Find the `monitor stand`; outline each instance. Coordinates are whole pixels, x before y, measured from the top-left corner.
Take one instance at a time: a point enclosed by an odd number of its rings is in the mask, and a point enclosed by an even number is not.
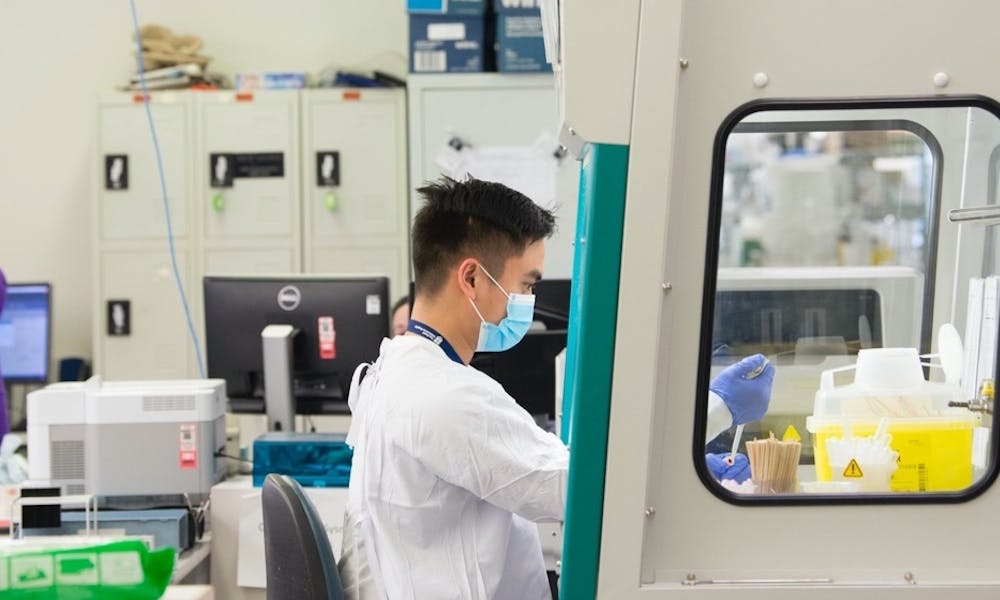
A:
[[[295,406],[292,375],[293,355],[293,338],[299,331],[290,325],[268,325],[261,331],[263,358],[265,409],[269,431],[295,431]]]

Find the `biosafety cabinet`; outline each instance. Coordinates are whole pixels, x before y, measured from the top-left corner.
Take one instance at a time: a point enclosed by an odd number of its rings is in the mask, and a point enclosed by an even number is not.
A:
[[[1000,462],[995,399],[1000,333],[1000,86],[982,61],[1000,50],[994,33],[1000,10],[994,3],[962,2],[942,29],[940,3],[918,0],[899,7],[855,0],[832,4],[800,1],[722,2],[636,0],[613,3],[559,4],[562,141],[581,159],[581,186],[564,401],[570,464],[560,595],[566,598],[992,599],[1000,596],[1000,568],[995,558]],[[721,370],[754,353],[765,354],[775,373],[765,417],[710,438],[710,388]],[[787,476],[767,477],[775,466],[753,460],[760,446],[797,449]],[[749,477],[711,466],[708,454],[727,458],[733,448],[750,456]]]
[[[235,92],[152,92],[149,107],[155,123],[170,212],[177,271],[190,305],[191,317],[203,348],[201,280],[204,275],[274,274],[308,272],[330,274],[388,274],[393,296],[406,293],[409,277],[404,90],[330,90]],[[189,377],[198,376],[196,353],[188,335],[169,248],[163,196],[154,147],[141,94],[106,94],[98,100],[97,192],[93,228],[95,232],[93,322],[95,371],[110,379]]]

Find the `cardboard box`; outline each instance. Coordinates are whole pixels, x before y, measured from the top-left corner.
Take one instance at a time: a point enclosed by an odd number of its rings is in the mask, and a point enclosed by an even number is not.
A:
[[[411,73],[442,73],[481,72],[487,70],[488,53],[486,20],[485,16],[471,17],[453,17],[445,15],[423,15],[411,14],[409,18],[409,69]]]
[[[546,60],[540,13],[536,10],[513,13],[499,13],[496,17],[496,54],[497,70],[501,72],[551,72],[551,66]]]
[[[461,16],[481,16],[486,12],[487,0],[407,0],[407,11],[412,14],[425,14]]]

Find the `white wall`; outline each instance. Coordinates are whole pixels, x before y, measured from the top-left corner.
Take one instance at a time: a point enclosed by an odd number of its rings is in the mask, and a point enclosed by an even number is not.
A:
[[[54,302],[53,358],[91,355],[91,242],[90,217],[94,180],[95,101],[97,94],[124,83],[134,68],[131,15],[128,0],[3,0],[0,4],[0,212],[0,264],[10,281],[52,281]],[[136,0],[141,23],[160,23],[179,33],[193,33],[205,39],[204,53],[214,58],[209,68],[231,76],[239,70],[305,70],[315,75],[325,67],[380,68],[402,76],[406,70],[407,25],[403,0],[295,0],[287,3],[270,0]]]

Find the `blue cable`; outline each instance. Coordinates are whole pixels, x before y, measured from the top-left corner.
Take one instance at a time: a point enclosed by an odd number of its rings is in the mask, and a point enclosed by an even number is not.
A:
[[[144,106],[151,134],[159,176],[167,230],[167,237],[173,273],[187,323],[190,336],[194,346],[199,374],[202,379],[206,378],[205,369],[199,341],[191,315],[190,309],[178,267],[174,243],[174,236],[168,198],[165,174],[155,126],[150,106],[149,97],[146,85],[143,61],[143,54],[135,0],[130,0],[131,11],[136,40],[138,73]]]

